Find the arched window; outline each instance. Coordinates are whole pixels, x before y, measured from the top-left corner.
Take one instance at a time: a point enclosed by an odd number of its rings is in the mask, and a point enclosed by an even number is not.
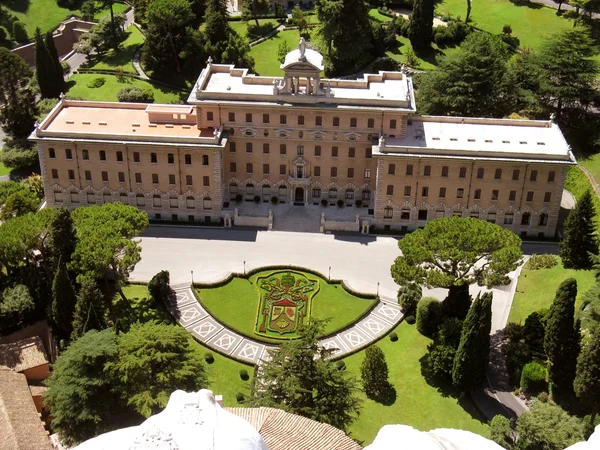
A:
[[[266,185],[262,186],[262,194],[264,197],[268,197],[270,195],[271,191],[270,185]]]
[[[203,200],[203,209],[208,210],[212,209],[212,201],[210,197],[205,197]]]
[[[392,219],[393,217],[393,208],[389,206],[388,206],[384,208],[384,219]]]
[[[142,194],[137,194],[136,197],[136,205],[141,207],[145,206],[145,196]]]
[[[186,199],[186,208],[189,209],[195,209],[195,200],[193,196],[187,196]]]
[[[544,213],[542,213],[539,217],[539,226],[547,226],[548,224],[548,214]]]
[[[531,218],[531,214],[529,213],[524,213],[522,216],[521,221],[521,225],[529,225],[530,223]]]
[[[160,195],[156,194],[153,197],[153,206],[156,207],[161,207],[162,203]]]
[[[350,189],[347,189],[345,195],[346,199],[349,200],[353,200],[354,198],[354,190]]]
[[[329,198],[332,199],[337,199],[338,193],[337,189],[333,188],[332,187],[329,191]]]
[[[254,185],[250,183],[249,182],[246,186],[246,195],[249,196],[253,196],[254,194]]]

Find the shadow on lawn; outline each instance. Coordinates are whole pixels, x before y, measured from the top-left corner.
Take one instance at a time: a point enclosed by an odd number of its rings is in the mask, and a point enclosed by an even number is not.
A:
[[[29,8],[30,4],[30,0],[6,0],[2,1],[2,3],[4,7],[5,6],[10,10],[14,12],[25,13],[26,13]]]
[[[395,388],[392,384],[388,382],[387,385],[381,391],[378,395],[369,396],[370,399],[385,406],[389,406],[393,405],[396,401],[397,397],[397,393]]]

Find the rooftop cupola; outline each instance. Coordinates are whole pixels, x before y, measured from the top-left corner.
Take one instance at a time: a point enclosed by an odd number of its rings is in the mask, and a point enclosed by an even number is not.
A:
[[[320,74],[324,70],[323,63],[323,56],[315,50],[306,48],[306,41],[301,37],[298,47],[287,54],[283,63],[280,67],[285,73],[283,80],[274,80],[274,94],[314,95],[325,95],[324,88],[320,86]]]

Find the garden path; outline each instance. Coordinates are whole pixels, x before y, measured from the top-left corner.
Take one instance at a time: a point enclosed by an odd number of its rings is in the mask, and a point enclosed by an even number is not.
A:
[[[218,322],[198,301],[190,285],[172,285],[175,295],[172,301],[168,303],[167,308],[173,317],[200,342],[217,352],[251,364],[257,364],[262,360],[268,360],[267,350],[277,347],[242,335]],[[332,349],[334,357],[340,357],[365,347],[389,333],[403,317],[396,300],[380,298],[379,304],[364,318],[350,327],[331,336],[322,339],[318,342],[327,349]]]

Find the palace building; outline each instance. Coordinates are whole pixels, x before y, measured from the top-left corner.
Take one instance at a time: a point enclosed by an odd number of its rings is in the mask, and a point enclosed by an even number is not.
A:
[[[323,57],[300,42],[299,48],[290,52],[281,66],[283,77],[256,76],[241,68],[209,62],[200,75],[185,105],[166,105],[75,101],[63,99],[34,130],[31,139],[37,143],[48,206],[74,207],[120,201],[147,211],[151,219],[225,222],[225,226],[237,224],[233,209],[240,203],[247,207],[263,202],[292,204],[299,208],[321,208],[326,215],[333,209],[346,211],[354,223],[349,229],[366,233],[370,227],[407,231],[424,226],[429,219],[452,216],[475,217],[502,225],[522,235],[551,237],[555,234],[566,172],[576,161],[558,126],[551,121],[417,116],[412,80],[406,73],[384,71],[355,80],[322,78]],[[273,207],[276,222],[278,208]]]

